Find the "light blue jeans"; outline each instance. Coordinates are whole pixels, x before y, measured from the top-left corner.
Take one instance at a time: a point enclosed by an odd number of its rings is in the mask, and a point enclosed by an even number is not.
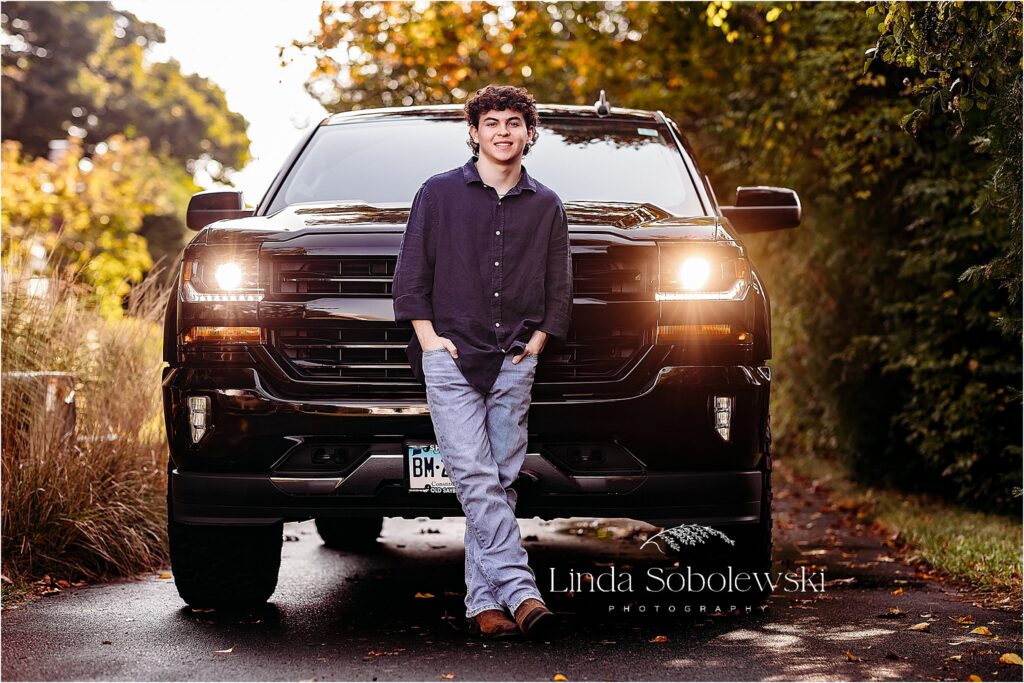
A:
[[[442,460],[452,481],[466,518],[465,547],[466,617],[472,617],[483,611],[507,606],[512,613],[529,597],[543,602],[524,547],[515,513],[517,494],[510,486],[518,477],[526,455],[528,435],[527,425],[531,394],[538,358],[529,354],[517,364],[512,363],[512,353],[505,356],[499,374],[486,396],[466,380],[447,349],[424,351],[422,364],[430,412]]]

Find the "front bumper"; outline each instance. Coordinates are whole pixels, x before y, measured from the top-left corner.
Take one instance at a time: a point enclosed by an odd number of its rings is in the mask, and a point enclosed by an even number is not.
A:
[[[404,489],[402,455],[372,455],[346,478],[277,478],[264,475],[241,475],[171,472],[171,487],[175,519],[182,523],[230,525],[261,524],[321,517],[439,517],[463,515],[455,494],[411,493]],[[684,522],[717,525],[752,523],[760,518],[763,473],[759,471],[684,473],[668,473],[615,477],[572,477],[556,471],[540,454],[528,453],[523,470],[530,473],[515,484],[518,493],[517,512],[518,517],[623,517],[668,526]],[[563,491],[543,492],[551,485]],[[541,474],[535,482],[530,475]]]
[[[177,520],[190,523],[253,524],[328,516],[457,516],[463,514],[454,494],[410,492],[404,487],[404,441],[434,441],[427,401],[393,400],[295,399],[278,395],[253,367],[177,368],[164,369],[165,415],[171,452],[170,488]],[[529,447],[518,489],[517,515],[528,517],[623,517],[653,522],[676,521],[712,524],[743,523],[759,519],[770,377],[767,368],[742,366],[673,366],[662,368],[637,395],[623,398],[533,401],[529,415]],[[191,440],[185,399],[199,395],[211,398],[208,433],[195,445]],[[296,459],[319,443],[344,449],[348,459],[316,467]],[[713,397],[730,396],[734,403],[728,442],[714,430]]]

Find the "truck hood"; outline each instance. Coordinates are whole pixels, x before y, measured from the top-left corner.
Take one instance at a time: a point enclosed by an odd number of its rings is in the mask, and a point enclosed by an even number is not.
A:
[[[330,202],[301,204],[289,207],[272,215],[217,221],[206,228],[206,243],[211,245],[290,240],[299,233],[370,232],[400,232],[404,230],[410,209],[409,204],[393,203]],[[564,203],[571,232],[595,232],[610,231],[628,239],[646,240],[656,238],[689,241],[734,241],[732,237],[715,216],[683,217],[672,214],[652,204],[616,202],[573,201]]]

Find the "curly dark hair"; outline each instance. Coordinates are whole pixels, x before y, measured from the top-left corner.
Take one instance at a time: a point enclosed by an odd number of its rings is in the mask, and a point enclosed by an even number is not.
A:
[[[524,150],[523,155],[527,155],[539,136],[536,130],[539,118],[534,97],[528,92],[526,88],[508,85],[495,85],[491,84],[477,91],[465,104],[465,114],[467,122],[474,127],[479,127],[479,121],[481,114],[494,110],[502,111],[511,109],[522,114],[527,127],[534,129],[533,135]],[[479,157],[479,144],[473,142],[472,135],[468,137],[467,144],[473,152],[474,157]]]

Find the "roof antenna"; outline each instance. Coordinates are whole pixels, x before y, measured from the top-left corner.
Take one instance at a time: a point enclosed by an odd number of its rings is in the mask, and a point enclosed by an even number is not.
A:
[[[595,112],[600,116],[606,116],[610,114],[610,106],[606,99],[605,91],[603,88],[600,92],[600,96],[598,101],[594,103]]]

